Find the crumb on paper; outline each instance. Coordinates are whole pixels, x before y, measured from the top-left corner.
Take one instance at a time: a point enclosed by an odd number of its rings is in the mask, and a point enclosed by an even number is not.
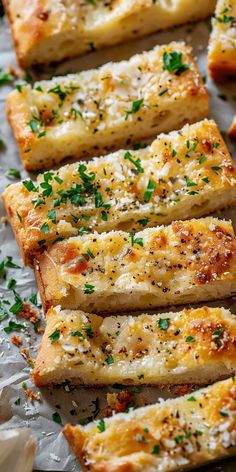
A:
[[[6,216],[2,216],[1,218],[1,222],[5,227],[8,223],[8,220]]]
[[[107,400],[108,406],[105,411],[105,416],[109,417],[110,416],[114,413],[126,412],[129,405],[134,399],[134,394],[130,392],[126,391],[123,391],[118,393],[108,393],[107,396]]]
[[[41,396],[40,392],[34,392],[32,389],[28,388],[26,384],[24,384],[22,385],[24,390],[30,401],[31,402],[35,401],[33,400],[40,402],[41,400]]]
[[[34,367],[34,362],[35,362],[33,358],[31,357],[29,353],[29,349],[27,348],[22,348],[21,351],[20,351],[23,357],[31,367]]]
[[[34,325],[35,331],[38,334],[42,334],[44,333],[44,329],[40,326],[41,320],[38,315],[38,311],[32,307],[29,303],[25,302],[24,301],[23,308],[19,311],[18,316],[28,320]]]
[[[17,69],[11,65],[9,65],[8,67],[7,65],[6,72],[10,74],[15,78],[22,78],[23,76],[23,72],[18,69]]]
[[[22,345],[22,337],[20,336],[13,335],[11,338],[12,343],[18,347]]]

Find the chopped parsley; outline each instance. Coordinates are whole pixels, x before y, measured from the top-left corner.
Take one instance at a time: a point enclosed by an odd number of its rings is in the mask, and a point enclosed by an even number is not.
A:
[[[190,396],[188,399],[188,401],[193,402],[197,401],[195,400],[197,399],[193,396]]]
[[[0,322],[4,320],[4,319],[8,317],[8,314],[4,306],[3,307],[3,303],[0,299]]]
[[[89,248],[86,252],[90,258],[94,259],[95,257],[91,250]]]
[[[29,192],[38,192],[38,188],[35,185],[31,179],[26,179],[28,180],[23,180],[22,183]]]
[[[12,278],[10,278],[7,283],[7,287],[10,291],[11,290],[15,287],[16,283],[16,280]]]
[[[22,268],[21,267],[13,262],[13,260],[12,256],[7,256],[4,262],[4,266],[7,268],[18,269]]]
[[[81,340],[85,340],[85,336],[79,331],[78,330],[71,333],[71,334],[73,337],[78,336]]]
[[[37,294],[33,294],[29,297],[29,301],[36,306],[38,306]]]
[[[15,80],[14,76],[10,73],[6,71],[4,71],[1,67],[0,69],[0,86],[3,85],[11,83]]]
[[[187,187],[190,187],[197,186],[197,183],[193,182],[191,182],[188,176],[184,176],[184,179],[185,177]]]
[[[47,91],[49,93],[53,93],[57,95],[61,102],[60,106],[61,106],[66,97],[66,92],[62,90],[60,85],[59,84],[57,85],[56,86],[52,88]]]
[[[151,453],[155,455],[156,455],[160,454],[161,450],[160,445],[156,444],[157,445],[154,445]]]
[[[191,147],[190,142],[188,139],[186,142],[186,146],[188,150],[187,154],[186,152],[186,157],[190,158],[191,157],[190,152],[194,152],[198,146],[199,144],[199,140],[197,137],[195,141],[192,145]]]
[[[182,52],[178,52],[174,51],[170,53],[165,52],[163,56],[163,65],[164,63],[163,69],[175,74],[175,75],[179,76],[180,75],[184,72],[189,69],[189,65],[185,63],[183,63],[183,56]]]
[[[101,434],[103,432],[106,430],[106,425],[104,419],[102,419],[98,422],[97,427],[97,428]]]
[[[222,415],[220,416],[227,417],[229,416],[229,413],[228,412],[224,410],[220,410],[219,413]]]
[[[49,227],[48,223],[45,222],[45,224],[44,222],[40,229],[42,232],[46,234],[49,233]]]
[[[147,226],[148,222],[149,224],[149,219],[147,218],[143,218],[145,219],[141,219],[136,222],[138,223],[143,227]]]
[[[84,287],[84,291],[83,289],[84,294],[93,294],[95,292],[95,288],[94,285],[93,285],[86,283]]]
[[[17,330],[15,331],[23,330],[23,331],[27,328],[22,324],[16,323],[12,321],[9,321],[9,325],[6,327],[4,327],[4,331],[7,333],[12,333],[10,332]]]
[[[179,435],[174,438],[174,439],[176,443],[177,444],[181,444],[184,438],[184,436],[183,435]]]
[[[234,16],[230,15],[226,15],[230,12],[230,9],[226,7],[227,8],[224,8],[219,17],[215,17],[216,21],[220,22],[221,23],[226,23],[224,24],[230,23],[234,21],[236,21],[235,20]]]
[[[19,170],[14,168],[10,168],[9,170],[8,168],[7,175],[9,177],[11,177],[15,179],[21,179],[21,174]]]
[[[194,337],[190,335],[191,336],[186,337],[185,342],[195,342],[195,338]]]
[[[126,115],[125,120],[127,121],[129,117],[129,115],[133,114],[139,111],[144,101],[144,99],[142,98],[140,99],[139,99],[133,102],[132,105],[131,110],[127,111],[126,110]]]
[[[201,158],[199,160],[199,164],[202,164],[206,161],[207,157],[205,156],[201,156]]]
[[[61,425],[62,424],[62,420],[60,414],[57,412],[56,412],[52,414],[52,418],[55,423],[56,421],[56,423]]]
[[[131,245],[133,248],[134,244],[136,244],[142,247],[144,246],[143,241],[143,239],[139,237],[137,238],[136,239],[134,233],[130,232],[129,235],[129,236],[131,240]]]
[[[169,326],[169,323],[170,319],[168,318],[160,318],[158,321],[158,326],[160,330],[168,330]]]
[[[125,154],[124,158],[125,160],[129,160],[136,168],[136,172],[137,174],[142,173],[144,173],[144,169],[142,167],[140,163],[141,163],[140,157],[135,160],[132,156],[132,155],[128,150]]]
[[[49,339],[51,340],[51,344],[53,344],[57,341],[59,340],[60,336],[60,330],[58,329],[56,329],[53,333],[52,332],[50,336],[49,334]]]
[[[106,359],[106,363],[109,365],[113,364],[114,362],[113,356],[110,354]]]
[[[27,124],[30,126],[31,130],[33,133],[37,133],[39,129],[39,125],[36,121],[32,120],[30,120]]]
[[[156,188],[156,183],[151,180],[149,180],[147,188],[144,194],[144,200],[147,204],[149,202],[153,193]]]
[[[14,293],[15,303],[11,306],[10,311],[12,313],[16,315],[17,314],[22,310],[24,305],[23,302],[23,301],[20,296],[15,290]]]
[[[53,209],[49,211],[47,215],[47,218],[51,220],[53,224],[56,224],[56,211]]]
[[[212,169],[217,175],[218,173],[218,171],[222,170],[222,168],[218,166],[213,166]]]
[[[84,326],[83,325],[82,330],[85,331],[86,334],[91,340],[94,336],[94,334],[92,330],[91,326]]]
[[[158,94],[160,96],[164,95],[168,90],[168,88],[166,87],[162,89]]]
[[[225,330],[226,329],[222,328],[220,329],[215,331],[212,336],[213,336],[214,342],[216,343],[217,347],[220,347],[222,343],[221,338],[221,337]]]

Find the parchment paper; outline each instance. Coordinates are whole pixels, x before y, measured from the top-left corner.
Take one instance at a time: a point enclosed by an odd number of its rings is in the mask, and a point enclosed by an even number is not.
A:
[[[10,319],[19,323],[24,323],[27,328],[25,332],[20,334],[23,338],[24,347],[30,346],[31,357],[36,357],[36,349],[41,337],[36,335],[30,323],[13,315],[0,323],[0,431],[5,429],[23,427],[30,428],[37,439],[37,450],[35,464],[35,469],[46,471],[64,471],[71,472],[80,470],[61,432],[61,425],[52,420],[53,413],[59,412],[63,425],[67,422],[77,423],[80,419],[92,415],[96,408],[95,399],[102,411],[106,402],[106,392],[119,391],[111,388],[101,390],[77,388],[70,391],[69,387],[60,387],[52,389],[41,389],[41,395],[42,401],[31,403],[25,393],[22,383],[26,382],[27,386],[35,391],[30,378],[31,369],[20,354],[19,349],[10,342],[11,335],[4,333],[3,328],[8,325]],[[69,61],[56,69],[51,68],[45,73],[38,73],[35,78],[39,79],[54,74],[77,71],[94,67],[111,60],[119,60],[128,58],[135,53],[150,49],[157,44],[163,44],[173,40],[184,40],[188,43],[193,45],[202,74],[207,76],[206,50],[209,33],[209,21],[178,28],[170,32],[153,35],[148,38],[110,49],[91,54],[77,60]],[[8,256],[12,256],[15,263],[21,266],[21,269],[7,269],[7,279],[14,277],[17,281],[16,289],[23,297],[27,297],[37,292],[33,273],[29,268],[24,268],[9,224],[6,226],[0,223],[0,262]],[[11,91],[11,86],[1,86],[0,91],[0,132],[7,146],[0,153],[0,193],[10,181],[5,174],[10,167],[20,169],[22,179],[28,174],[23,171],[17,148],[5,117],[5,96]],[[236,82],[220,87],[215,85],[207,78],[211,104],[210,116],[216,120],[221,130],[225,131],[229,128],[236,110]],[[0,20],[0,67],[4,68],[10,65],[15,65],[15,57],[11,41],[6,17]],[[152,389],[142,388],[141,393],[149,403],[156,401],[160,396],[165,397],[170,396],[168,392]],[[207,472],[219,471],[230,472],[236,469],[236,461],[231,460],[223,463],[222,467],[208,466],[200,470]],[[0,279],[0,296],[13,302],[11,293],[6,287],[5,279]],[[232,218],[236,224],[236,212],[232,210],[223,213],[224,216]],[[231,306],[234,312],[234,299],[226,302],[216,302],[219,305]],[[5,215],[4,205],[0,200],[0,217]],[[236,150],[232,142],[227,141],[231,149],[236,159]],[[219,95],[226,96],[227,100],[222,100]]]
[[[35,449],[36,445],[36,441],[31,432],[29,428],[21,428],[17,429],[9,429],[0,431],[0,468],[1,472],[7,472],[11,470],[11,472],[32,472],[32,468],[34,463]]]

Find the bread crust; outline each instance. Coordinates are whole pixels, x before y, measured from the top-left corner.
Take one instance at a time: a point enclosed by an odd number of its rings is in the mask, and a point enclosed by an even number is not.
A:
[[[229,136],[233,139],[236,139],[236,116],[235,116],[232,124],[228,132]]]
[[[191,303],[228,297],[235,293],[236,286],[235,267],[236,254],[235,247],[236,242],[231,223],[208,217],[196,220],[174,222],[171,226],[147,229],[133,235],[121,231],[81,236],[58,243],[36,259],[35,270],[45,310],[53,306],[60,305],[65,309],[79,309],[97,313],[147,309],[176,304]],[[89,259],[83,256],[88,250],[95,256]]]
[[[108,153],[126,147],[163,132],[181,128],[187,122],[192,123],[208,116],[208,96],[200,74],[192,56],[192,50],[183,43],[174,42],[166,46],[157,46],[154,50],[134,56],[129,61],[107,64],[98,69],[39,82],[32,88],[28,85],[12,92],[7,98],[7,116],[13,131],[24,166],[29,171],[53,167],[68,157],[80,159]],[[164,57],[171,58],[172,53],[179,55],[182,66],[177,70],[164,70]],[[32,116],[32,106],[35,110]],[[187,69],[182,68],[183,64]]]
[[[179,0],[174,8],[170,5],[155,3],[150,0],[130,0],[128,4],[126,0],[110,3],[100,2],[94,5],[80,0],[70,0],[69,4],[55,0],[3,0],[4,6],[10,22],[12,36],[18,60],[20,66],[26,68],[33,65],[60,61],[64,59],[83,54],[95,49],[99,49],[129,40],[138,38],[154,32],[166,29],[189,22],[206,18],[213,13],[216,2],[215,0],[193,2],[189,0]]]
[[[174,220],[198,217],[211,213],[217,209],[234,205],[236,200],[236,173],[233,161],[216,125],[213,121],[205,120],[194,125],[187,125],[179,132],[172,132],[168,135],[160,135],[149,147],[136,151],[128,151],[122,150],[110,155],[81,163],[86,169],[85,174],[95,174],[93,185],[99,187],[103,203],[111,207],[104,212],[104,207],[96,208],[93,194],[87,196],[83,205],[73,204],[73,190],[76,185],[84,185],[78,164],[68,165],[51,174],[49,182],[52,190],[49,196],[42,198],[43,189],[40,184],[45,185],[48,174],[40,175],[35,185],[39,189],[30,191],[21,183],[12,184],[4,191],[3,198],[24,262],[31,265],[34,257],[50,246],[59,238],[66,238],[77,235],[81,227],[100,232],[121,229],[134,232],[145,226],[147,227],[170,223]],[[148,180],[154,181],[156,186],[155,191],[148,203],[143,200]],[[59,201],[57,192],[71,193],[72,197]],[[45,224],[49,224],[49,232],[43,233],[40,229]],[[55,221],[49,220],[50,211],[55,211]],[[34,203],[41,200],[42,203],[36,208]],[[193,188],[189,186],[191,182],[195,184]],[[57,206],[53,207],[56,199]],[[190,149],[196,146],[195,151]],[[215,170],[218,166],[220,171]]]
[[[222,82],[228,79],[235,78],[236,76],[236,5],[234,0],[218,0],[214,19],[213,20],[213,29],[210,37],[208,58],[209,70],[212,77],[215,81]]]
[[[36,387],[52,384],[59,384],[68,381],[73,384],[96,386],[119,384],[126,385],[145,385],[160,386],[185,384],[204,385],[236,373],[235,345],[236,341],[236,319],[229,311],[222,308],[212,308],[186,309],[178,313],[166,313],[158,315],[149,315],[145,314],[134,317],[122,315],[103,318],[99,316],[78,311],[62,311],[59,306],[47,312],[47,324],[35,364],[33,376]],[[190,335],[192,342],[187,343]]]
[[[127,413],[122,413],[107,419],[102,423],[95,421],[84,427],[67,424],[63,431],[77,458],[83,470],[94,472],[120,472],[125,470],[134,472],[156,470],[162,472],[184,470],[188,470],[232,455],[236,453],[235,440],[235,406],[236,391],[234,379],[228,379],[196,392],[192,395],[188,395],[131,411]],[[227,431],[227,436],[221,432],[216,433],[217,427],[222,431]]]

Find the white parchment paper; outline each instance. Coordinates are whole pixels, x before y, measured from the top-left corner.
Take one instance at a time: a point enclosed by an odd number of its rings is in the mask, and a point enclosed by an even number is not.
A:
[[[30,378],[31,369],[23,358],[18,348],[12,344],[10,340],[11,336],[3,331],[4,326],[8,325],[10,319],[26,325],[26,331],[20,334],[23,339],[23,347],[30,347],[31,356],[36,357],[36,349],[41,337],[36,335],[30,323],[13,315],[0,323],[0,431],[12,428],[26,427],[31,429],[37,440],[37,447],[35,463],[35,469],[46,471],[62,471],[71,472],[80,470],[61,432],[61,425],[54,422],[52,416],[55,412],[59,413],[63,426],[67,422],[77,423],[80,419],[93,415],[98,405],[101,411],[105,406],[107,391],[119,391],[113,388],[99,390],[91,389],[62,387],[41,390],[41,402],[36,402],[31,403],[25,393],[22,383],[26,383],[28,387],[36,391]],[[205,22],[176,29],[170,32],[157,34],[141,40],[107,50],[100,51],[79,59],[67,62],[56,69],[51,68],[46,73],[38,72],[35,78],[39,79],[57,73],[73,72],[98,66],[110,60],[120,60],[128,58],[135,53],[150,49],[157,44],[163,44],[173,40],[184,40],[188,43],[193,45],[202,74],[207,77],[207,64],[206,51],[209,32],[209,23]],[[7,269],[7,279],[14,278],[17,282],[16,288],[23,298],[38,292],[33,273],[29,268],[24,268],[10,226],[0,223],[0,262],[8,256],[12,256],[15,263],[22,267],[18,269]],[[1,86],[0,91],[0,134],[7,145],[0,151],[0,193],[11,181],[6,176],[7,171],[10,167],[20,169],[22,179],[28,174],[22,170],[21,161],[10,129],[5,117],[5,97],[11,91],[11,86]],[[210,114],[217,122],[221,130],[225,132],[229,128],[236,110],[236,82],[219,87],[206,78],[211,102]],[[15,66],[15,57],[11,41],[6,16],[0,22],[0,67],[5,68],[10,65]],[[231,460],[216,466],[208,466],[200,470],[207,472],[219,471],[232,472],[236,469],[236,462]],[[170,393],[154,389],[143,388],[140,393],[150,402],[156,401],[160,396],[167,397]],[[6,287],[6,279],[2,278],[0,282],[0,297],[13,303],[12,294]],[[223,213],[223,216],[232,218],[236,223],[236,213],[234,209]],[[233,299],[226,302],[218,302],[218,304],[232,307],[235,314]],[[228,141],[229,146],[236,159],[236,149],[232,141]],[[0,201],[0,217],[5,216],[5,211],[2,201]]]
[[[31,432],[29,428],[20,428],[16,429],[9,429],[0,431],[0,468],[1,472],[7,472],[11,470],[11,472],[32,472],[34,461],[35,453],[36,441]]]

